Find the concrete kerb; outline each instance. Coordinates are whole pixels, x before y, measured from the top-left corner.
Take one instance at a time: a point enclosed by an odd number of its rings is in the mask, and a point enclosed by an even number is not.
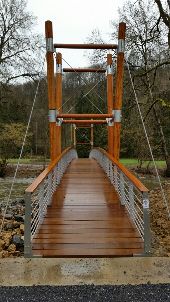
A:
[[[34,259],[14,258],[2,259],[0,262],[0,286],[21,286],[44,285],[73,285],[92,284],[99,285],[108,284],[112,285],[129,284],[133,285],[150,283],[154,284],[161,283],[170,283],[170,258],[164,257],[143,257],[135,258],[113,258],[115,259],[107,258],[83,258],[72,259],[64,258],[42,259],[38,258]]]

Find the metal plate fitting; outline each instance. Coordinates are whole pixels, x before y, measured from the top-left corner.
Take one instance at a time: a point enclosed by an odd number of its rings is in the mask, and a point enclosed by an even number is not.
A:
[[[50,109],[49,112],[48,116],[49,118],[49,122],[51,123],[56,122],[56,109]]]
[[[56,64],[56,74],[62,74],[62,65],[60,64]]]
[[[149,209],[149,199],[143,199],[143,208],[145,209]]]
[[[56,120],[56,124],[57,126],[61,126],[63,121],[63,118],[57,118]]]
[[[118,42],[118,53],[124,53],[125,49],[125,40],[123,39],[119,39]]]
[[[113,118],[106,118],[107,124],[109,126],[113,126],[114,125]]]
[[[46,51],[49,52],[54,52],[53,42],[53,38],[46,38]]]
[[[120,123],[121,121],[121,119],[122,115],[121,110],[114,110],[114,122],[116,122]]]
[[[113,76],[113,65],[107,65],[107,75],[112,74]]]

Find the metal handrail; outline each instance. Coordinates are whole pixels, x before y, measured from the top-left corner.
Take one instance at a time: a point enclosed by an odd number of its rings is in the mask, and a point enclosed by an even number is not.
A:
[[[101,152],[111,160],[113,164],[117,166],[127,177],[133,184],[134,186],[142,192],[149,192],[149,191],[142,183],[139,179],[137,179],[135,175],[134,175],[121,163],[103,149],[101,148],[95,148]]]
[[[77,153],[75,149],[71,148],[67,148],[61,153],[62,154],[55,159],[33,182],[25,191],[25,223],[24,246],[24,253],[25,257],[32,257],[32,240],[35,234],[38,230],[42,222],[47,210],[47,206],[50,205],[53,197],[53,193],[55,192],[57,187],[60,183],[64,173],[71,161],[75,158],[77,158]]]
[[[149,198],[148,194],[149,190],[126,168],[122,164],[101,148],[95,148],[91,150],[89,157],[97,160],[100,165],[103,169],[107,175],[111,183],[114,187],[118,194],[120,198],[121,205],[126,207],[128,213],[132,222],[137,229],[141,237],[144,241],[144,249],[145,255],[150,255],[151,243],[150,227],[149,212]]]
[[[33,182],[25,191],[27,193],[33,193],[35,190],[43,181],[48,175],[51,171],[56,165],[64,155],[72,149],[72,147],[69,147],[63,151],[56,159],[49,164],[47,168],[43,170],[43,171]]]

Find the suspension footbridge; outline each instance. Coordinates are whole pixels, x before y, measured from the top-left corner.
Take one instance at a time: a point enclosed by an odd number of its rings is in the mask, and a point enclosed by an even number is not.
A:
[[[126,23],[119,23],[118,44],[59,44],[53,43],[53,31],[51,21],[46,21],[45,27],[46,31],[48,96],[49,106],[50,150],[51,163],[33,182],[26,190],[25,197],[26,202],[25,217],[25,257],[107,257],[145,255],[150,255],[150,234],[148,189],[127,169],[120,162],[120,141],[123,77],[123,72]],[[106,74],[107,90],[107,112],[104,113],[95,105],[100,113],[62,113],[62,72],[90,72]],[[116,78],[115,89],[113,85],[114,67],[112,53],[107,54],[107,68],[62,68],[62,54],[56,51],[61,48],[84,49],[103,49],[116,50],[117,55]],[[89,127],[91,136],[90,140],[91,148],[88,158],[78,158],[76,148],[78,143],[76,139],[76,130],[80,127]],[[108,132],[108,146],[107,150],[94,146],[94,136],[93,125],[106,125]],[[63,151],[61,145],[61,129],[64,124],[73,124],[73,145]],[[54,73],[54,54],[55,50],[56,68]]]

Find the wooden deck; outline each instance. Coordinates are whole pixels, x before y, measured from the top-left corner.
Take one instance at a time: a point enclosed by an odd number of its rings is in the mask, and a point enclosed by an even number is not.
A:
[[[60,185],[54,195],[53,201],[47,212],[42,225],[33,240],[33,256],[52,257],[104,257],[127,256],[133,256],[133,254],[139,254],[143,252],[143,242],[138,233],[131,223],[124,207],[120,205],[119,199],[113,187],[110,183],[107,177],[95,160],[91,159],[77,159],[72,161],[64,176]]]

